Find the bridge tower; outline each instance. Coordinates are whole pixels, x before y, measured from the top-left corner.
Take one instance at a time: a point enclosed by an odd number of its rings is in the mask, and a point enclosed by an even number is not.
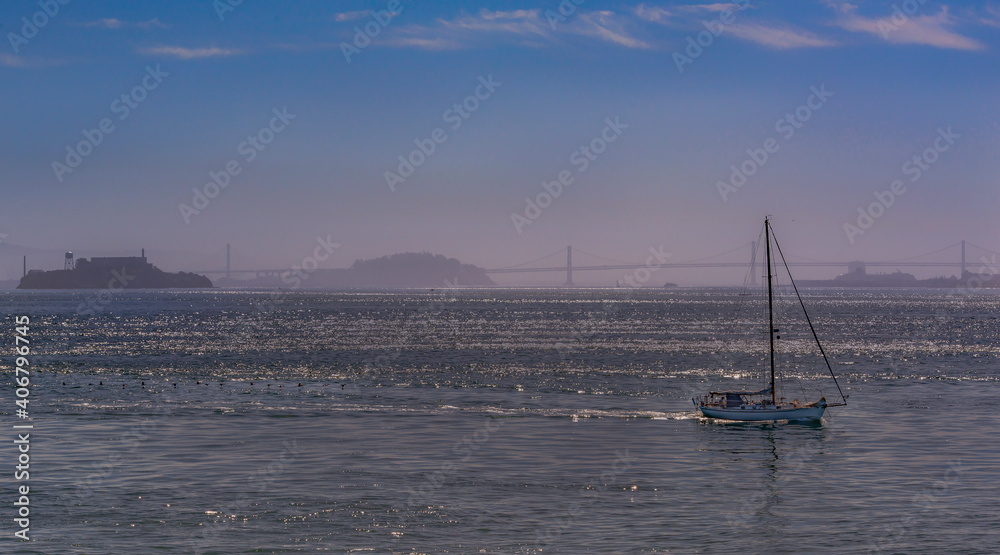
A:
[[[231,275],[230,276],[231,268],[230,245],[231,244],[227,243],[226,248],[226,280],[230,279]]]
[[[756,241],[751,241],[751,254],[750,275],[750,285],[757,285],[756,264],[756,256],[757,246]]]
[[[567,256],[566,271],[567,277],[565,285],[568,286],[573,286],[572,275],[572,247],[567,245]]]
[[[960,279],[964,279],[966,272],[966,249],[965,240],[961,240],[961,270]]]

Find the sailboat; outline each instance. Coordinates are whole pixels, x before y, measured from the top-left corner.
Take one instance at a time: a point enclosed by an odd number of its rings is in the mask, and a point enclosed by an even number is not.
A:
[[[769,338],[770,356],[770,378],[768,387],[755,391],[711,391],[700,399],[691,399],[705,417],[738,421],[819,421],[828,407],[843,406],[847,405],[847,398],[842,391],[805,308],[805,305],[789,271],[788,276],[812,334],[840,395],[842,402],[836,403],[828,402],[824,396],[813,402],[790,401],[777,396],[775,381],[776,372],[775,363],[775,339],[778,332],[774,322],[774,303],[773,282],[774,276],[771,249],[772,240],[787,272],[788,266],[774,236],[768,217],[764,223],[767,281]]]

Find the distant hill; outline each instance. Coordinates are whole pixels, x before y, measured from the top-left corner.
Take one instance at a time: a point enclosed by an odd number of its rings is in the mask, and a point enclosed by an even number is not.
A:
[[[456,259],[428,253],[403,253],[367,260],[356,260],[349,269],[322,269],[299,273],[308,277],[302,279],[290,271],[283,273],[284,279],[277,277],[262,278],[244,281],[230,280],[219,280],[219,285],[243,287],[320,288],[340,289],[349,288],[430,288],[445,287],[450,284],[460,286],[496,286],[483,269],[474,265],[464,264]]]
[[[90,260],[84,258],[77,260],[75,268],[70,270],[41,271],[33,270],[20,280],[17,289],[97,289],[190,288],[209,288],[214,285],[207,277],[187,272],[171,273],[165,272],[147,262],[144,257],[122,257],[94,258]]]

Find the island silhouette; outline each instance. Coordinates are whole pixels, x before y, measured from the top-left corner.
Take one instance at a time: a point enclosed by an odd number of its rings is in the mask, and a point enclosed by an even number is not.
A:
[[[291,270],[247,280],[223,279],[217,280],[219,285],[225,287],[261,287],[335,289],[351,289],[374,288],[378,289],[409,288],[429,288],[463,286],[496,286],[495,282],[488,276],[483,268],[437,254],[408,252],[384,256],[375,259],[357,260],[348,268],[339,269]]]
[[[77,259],[73,268],[49,271],[32,270],[22,277],[17,289],[103,289],[196,288],[210,288],[214,285],[206,276],[185,272],[171,273],[163,271],[147,261],[145,256],[137,257],[95,257],[89,260],[85,258]]]

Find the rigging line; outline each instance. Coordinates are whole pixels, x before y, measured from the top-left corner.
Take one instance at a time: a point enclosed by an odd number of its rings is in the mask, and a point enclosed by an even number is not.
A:
[[[738,295],[738,299],[733,321],[739,323],[739,317],[742,311],[744,304],[743,297],[748,296],[748,292],[750,282],[751,274],[755,265],[757,252],[753,252],[752,260],[747,269],[742,286]],[[745,341],[748,335],[754,334],[752,327],[746,329],[741,337],[741,341]],[[764,233],[763,225],[757,239],[758,249],[759,251],[760,240]],[[748,385],[750,382],[744,381],[743,383]]]
[[[747,291],[751,280],[751,274],[754,268],[757,252],[753,252],[751,262],[748,266],[739,295],[741,297],[748,295]],[[735,309],[734,321],[738,322],[739,315],[742,309],[742,300],[738,300],[736,310]],[[762,227],[757,239],[758,249],[759,250],[760,239],[763,234],[763,229]],[[741,248],[747,246],[744,243]]]
[[[806,310],[800,294],[792,277],[786,261],[778,243],[775,237],[774,241],[776,249],[781,257],[784,266],[788,272],[789,278],[801,306],[807,322],[832,377],[845,404],[847,399],[840,387],[838,382],[816,332]]]
[[[943,251],[954,247],[960,245],[961,242],[957,242],[952,244],[934,251],[913,256],[905,258],[898,259],[885,261],[885,263],[889,263],[902,262],[938,253]]]
[[[747,270],[745,274],[740,294],[742,295],[746,295],[750,284],[753,278],[752,274],[755,267],[757,252],[759,249],[760,239],[763,233],[763,227],[757,238],[757,250],[752,250],[751,262],[748,266]]]
[[[748,295],[747,291],[749,287],[750,277],[757,253],[755,251],[751,262],[748,266],[743,282],[742,286],[739,292],[732,321],[738,323],[740,315],[744,306],[744,297]],[[753,332],[750,330],[745,330],[740,339],[745,341],[746,335]],[[720,353],[717,357],[712,357],[721,365],[723,358]],[[757,239],[759,251],[760,238],[763,234],[763,227],[762,227]],[[747,246],[747,242],[742,245],[735,250]],[[709,385],[711,389],[715,385]],[[713,384],[718,382],[711,382]]]
[[[543,256],[536,259],[515,265],[501,268],[498,269],[511,269],[516,268],[537,262],[550,257],[558,254],[565,251],[564,249],[560,249],[556,251]]]

